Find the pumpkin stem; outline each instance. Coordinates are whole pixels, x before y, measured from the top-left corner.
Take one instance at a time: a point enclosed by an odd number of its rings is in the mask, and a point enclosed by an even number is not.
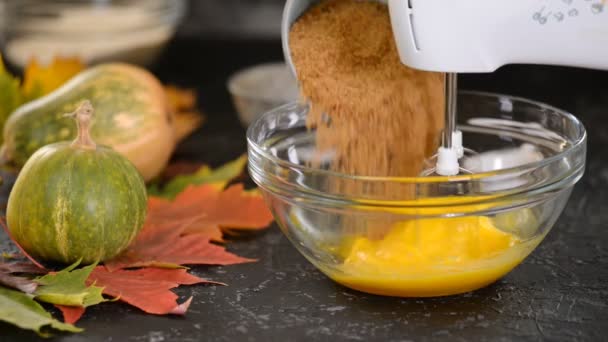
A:
[[[90,128],[92,124],[94,109],[90,101],[86,100],[85,99],[73,113],[66,114],[65,116],[73,118],[76,121],[78,130],[77,138],[72,142],[72,146],[75,147],[87,149],[95,149],[97,145],[95,143],[92,139],[90,133]]]

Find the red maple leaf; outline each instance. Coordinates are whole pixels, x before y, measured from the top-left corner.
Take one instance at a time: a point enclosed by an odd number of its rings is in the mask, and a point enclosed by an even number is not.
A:
[[[219,186],[207,184],[198,186],[190,186],[171,201],[151,196],[148,202],[148,215],[144,227],[135,240],[122,254],[111,260],[105,262],[106,267],[111,271],[119,269],[150,266],[175,268],[181,265],[229,265],[255,261],[254,260],[240,257],[226,251],[224,247],[211,243],[222,239],[221,228],[244,229],[264,229],[274,220],[259,193],[244,191],[243,185],[234,185],[223,191]]]
[[[225,284],[208,281],[188,273],[186,269],[173,269],[145,268],[134,270],[121,270],[110,272],[103,266],[98,266],[93,270],[86,283],[104,288],[103,293],[107,295],[117,297],[121,300],[148,313],[157,315],[172,314],[184,315],[190,304],[191,298],[181,304],[177,303],[178,296],[169,290],[180,285],[190,285],[204,283],[224,285]]]
[[[204,283],[222,285],[226,284],[205,280],[188,273],[186,269],[175,269],[143,268],[135,270],[122,270],[111,272],[102,266],[97,266],[86,280],[87,285],[93,285],[103,287],[103,293],[109,296],[115,297],[122,301],[140,309],[147,313],[160,315],[171,314],[182,315],[186,313],[191,302],[192,297],[180,304],[177,303],[178,296],[169,290],[182,285],[191,285]],[[85,308],[59,305],[55,305],[63,314],[65,323],[75,324],[85,312]]]
[[[57,308],[62,312],[64,318],[64,322],[70,324],[75,324],[82,316],[85,312],[85,308],[83,307],[73,306],[57,305],[53,305]]]
[[[159,224],[171,222],[185,218],[188,222],[189,230],[198,233],[203,234],[213,241],[219,242],[223,242],[223,234],[220,228],[218,226],[207,226],[203,220],[204,215],[197,211],[189,209],[187,210],[181,210],[173,205],[173,203],[165,199],[158,197],[149,197],[148,202],[148,212],[147,221]]]
[[[147,222],[133,243],[119,256],[104,263],[108,270],[112,271],[120,269],[150,266],[174,268],[184,265],[202,264],[207,265],[227,265],[251,262],[256,260],[239,257],[226,251],[224,247],[211,243],[207,235],[198,233],[190,234],[184,234],[184,230],[188,228],[193,220],[156,223]]]
[[[267,228],[273,220],[272,214],[267,207],[262,196],[257,192],[248,192],[244,190],[243,184],[236,184],[222,191],[221,187],[211,184],[197,186],[189,186],[172,201],[154,197],[149,199],[149,208],[151,219],[156,220],[185,217],[200,216],[198,220],[186,229],[186,233],[201,232],[209,235],[213,241],[216,237],[221,231],[240,230],[259,230]]]

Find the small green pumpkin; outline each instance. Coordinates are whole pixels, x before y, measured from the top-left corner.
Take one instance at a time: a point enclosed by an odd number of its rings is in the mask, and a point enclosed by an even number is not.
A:
[[[93,116],[93,106],[85,100],[71,116],[76,119],[78,130],[77,138],[72,142],[60,142],[43,147],[31,156],[22,169],[10,194],[7,209],[8,228],[13,239],[33,257],[40,260],[70,264],[79,260],[87,264],[112,258],[124,250],[141,230],[146,216],[147,198],[145,184],[137,169],[124,157],[108,147],[97,145],[91,139],[89,131]]]

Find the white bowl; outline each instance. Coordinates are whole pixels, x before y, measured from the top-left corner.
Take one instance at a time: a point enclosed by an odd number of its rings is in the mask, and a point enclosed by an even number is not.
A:
[[[0,1],[0,38],[4,55],[10,63],[23,69],[34,56],[41,64],[49,64],[55,56],[70,57],[77,57],[87,64],[94,64],[112,61],[119,61],[147,66],[153,63],[173,36],[187,9],[187,2],[183,0],[132,0],[110,1],[86,0],[70,1],[26,0]]]
[[[231,76],[228,81],[228,89],[231,95],[238,114],[239,119],[244,126],[249,126],[258,116],[284,104],[292,102],[296,100],[298,96],[298,89],[297,82],[288,68],[284,63],[268,63],[249,67],[238,72]]]

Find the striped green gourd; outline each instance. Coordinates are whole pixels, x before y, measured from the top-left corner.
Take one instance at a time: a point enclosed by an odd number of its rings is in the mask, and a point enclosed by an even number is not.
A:
[[[149,72],[139,67],[120,63],[110,63],[96,66],[82,72],[53,92],[39,99],[25,104],[14,111],[5,124],[3,132],[4,142],[1,153],[3,159],[14,166],[22,167],[31,155],[44,145],[73,139],[76,135],[76,128],[64,119],[61,115],[75,110],[83,98],[89,99],[96,111],[96,122],[91,131],[92,138],[99,143],[112,148],[126,157],[135,165],[146,182],[159,175],[166,166],[176,144],[174,135],[173,114],[169,111],[166,97],[161,83]]]

